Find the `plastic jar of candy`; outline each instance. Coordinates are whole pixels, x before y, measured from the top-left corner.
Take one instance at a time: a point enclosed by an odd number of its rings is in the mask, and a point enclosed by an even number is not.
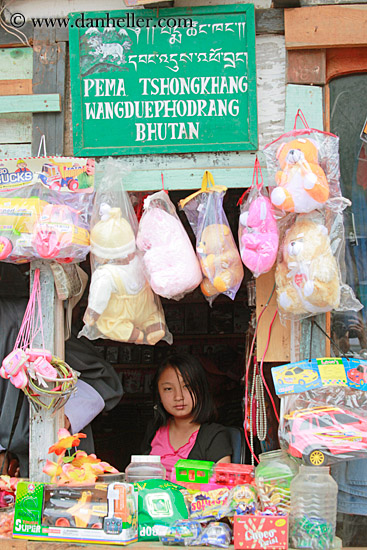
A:
[[[291,482],[291,506],[289,522],[289,532],[290,546],[294,548],[311,548],[315,550],[327,550],[331,548],[335,534],[337,506],[337,495],[338,489],[337,484],[330,474],[329,467],[301,466],[299,473]]]
[[[280,449],[260,454],[259,457],[260,461],[255,470],[255,479],[262,510],[271,510],[284,513],[288,513],[290,508],[290,484],[292,480],[298,473],[298,463],[283,450]]]
[[[164,466],[162,465],[160,456],[152,455],[131,455],[131,463],[126,467],[125,474],[126,481],[132,483],[142,481],[148,479],[165,479],[166,472]]]

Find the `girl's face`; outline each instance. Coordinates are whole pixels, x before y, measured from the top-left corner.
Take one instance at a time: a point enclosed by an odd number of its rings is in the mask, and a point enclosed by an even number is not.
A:
[[[186,418],[191,416],[194,405],[194,402],[188,387],[185,383],[179,371],[170,366],[162,372],[158,381],[158,390],[162,404],[167,413],[174,417]]]

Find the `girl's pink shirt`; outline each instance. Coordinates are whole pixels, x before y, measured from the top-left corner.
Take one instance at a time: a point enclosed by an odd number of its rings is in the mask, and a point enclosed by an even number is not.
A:
[[[161,462],[166,470],[166,479],[171,480],[172,471],[174,466],[179,459],[187,459],[196,441],[197,435],[199,430],[195,431],[190,437],[187,443],[176,450],[171,446],[169,438],[169,425],[163,426],[158,429],[151,443],[151,455],[157,455],[161,457]]]

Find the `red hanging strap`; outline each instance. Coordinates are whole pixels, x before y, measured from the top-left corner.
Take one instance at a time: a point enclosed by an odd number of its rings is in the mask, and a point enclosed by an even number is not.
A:
[[[242,204],[245,198],[250,191],[250,190],[254,188],[255,177],[256,179],[256,186],[259,191],[262,189],[263,185],[263,178],[260,163],[256,155],[254,166],[253,177],[251,187],[247,188],[244,192],[240,198],[237,203],[237,206]],[[260,177],[260,182],[259,180]]]
[[[297,122],[298,116],[306,129],[309,129],[309,126],[303,113],[301,109],[298,109],[295,117],[294,128],[295,131],[297,128]]]

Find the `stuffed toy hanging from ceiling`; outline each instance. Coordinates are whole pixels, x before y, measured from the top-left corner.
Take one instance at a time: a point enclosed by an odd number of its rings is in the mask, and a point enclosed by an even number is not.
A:
[[[239,231],[239,244],[241,257],[245,266],[250,269],[255,277],[268,272],[273,266],[277,256],[279,241],[279,232],[274,214],[274,210],[270,200],[263,189],[263,181],[260,164],[256,157],[254,168],[254,172],[252,184],[250,188],[246,190],[238,202],[240,206]],[[243,201],[247,193],[246,202]]]
[[[126,172],[121,161],[109,159],[98,166],[96,174],[99,184],[95,200],[91,226],[91,256],[92,274],[87,307],[83,320],[85,324],[80,334],[92,339],[103,338],[129,343],[154,345],[163,338],[172,343],[172,337],[166,326],[163,310],[159,298],[155,296],[146,279],[140,255],[136,248],[137,220],[128,195],[122,186],[122,180]]]
[[[298,110],[293,130],[281,136],[264,148],[269,178],[269,187],[274,187],[270,196],[273,206],[284,214],[289,213],[307,213],[328,207],[334,210],[346,208],[341,195],[339,179],[339,139],[336,135],[308,127],[302,112]],[[302,129],[296,129],[296,124],[299,116],[306,127]]]
[[[227,188],[215,185],[213,177],[209,171],[205,171],[202,182],[202,186],[199,191],[180,201],[179,205],[184,211],[196,237],[196,250],[204,277],[200,287],[210,305],[220,293],[234,299],[243,279],[244,272],[240,256],[237,248],[223,208],[223,199]]]

